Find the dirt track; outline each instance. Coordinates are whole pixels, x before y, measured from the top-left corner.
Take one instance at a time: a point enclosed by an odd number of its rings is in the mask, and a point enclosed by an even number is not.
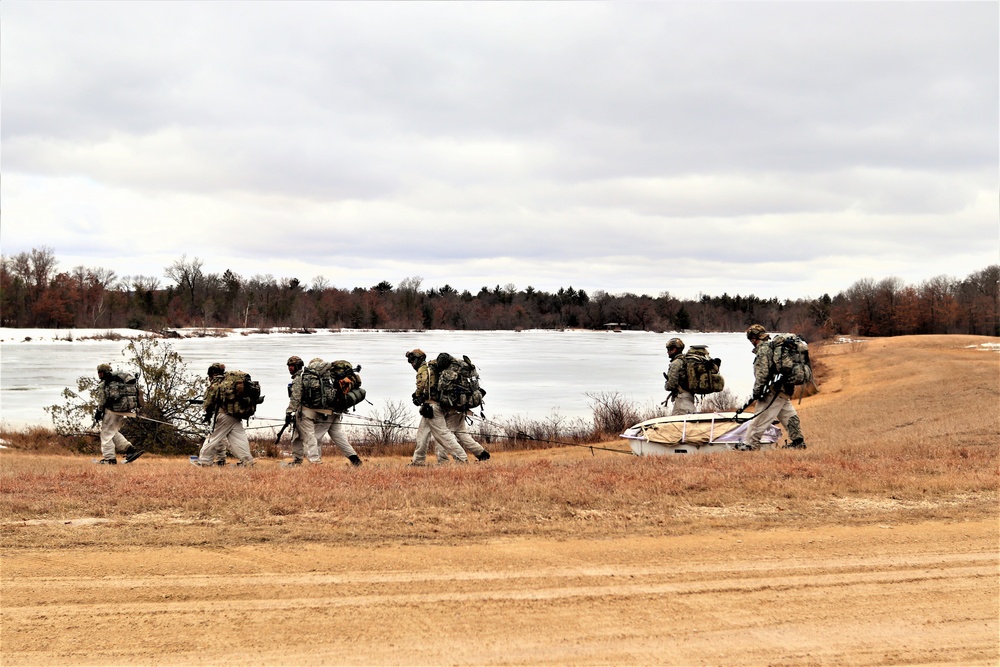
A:
[[[697,536],[559,542],[523,540],[468,546],[390,546],[378,550],[321,546],[211,550],[187,548],[112,554],[89,551],[17,553],[4,558],[3,664],[542,664],[908,664],[921,663],[996,664],[998,660],[998,531],[995,521],[818,529],[810,532],[746,532]]]

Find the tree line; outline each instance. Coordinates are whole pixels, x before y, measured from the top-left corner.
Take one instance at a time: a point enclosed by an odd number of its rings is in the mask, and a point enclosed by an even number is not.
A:
[[[53,249],[44,246],[8,257],[0,255],[0,323],[5,327],[76,328],[131,328],[157,331],[186,327],[325,329],[413,329],[508,330],[536,328],[604,328],[612,323],[628,329],[660,331],[672,330],[739,331],[756,322],[773,331],[795,331],[811,340],[835,334],[886,336],[909,334],[960,333],[1000,336],[1000,264],[991,265],[961,279],[941,275],[911,286],[896,276],[882,279],[862,278],[835,296],[790,300],[744,295],[701,296],[696,299],[680,299],[665,291],[656,296],[596,291],[591,294],[570,286],[551,292],[509,285],[484,286],[476,293],[446,285],[424,288],[421,277],[407,277],[395,285],[385,280],[371,287],[337,288],[320,276],[306,284],[295,278],[276,278],[270,274],[245,277],[228,269],[221,274],[204,272],[202,260],[183,256],[165,268],[161,276],[119,276],[111,269],[80,266],[61,272]]]

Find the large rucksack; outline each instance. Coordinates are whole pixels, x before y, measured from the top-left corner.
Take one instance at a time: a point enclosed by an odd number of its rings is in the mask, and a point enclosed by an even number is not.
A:
[[[309,364],[302,372],[302,387],[301,402],[304,407],[321,410],[345,411],[363,400],[367,391],[361,387],[361,379],[358,373],[360,367],[355,368],[350,362],[343,360],[331,362],[317,362]]]
[[[807,342],[795,334],[788,333],[774,335],[767,343],[771,350],[771,369],[774,376],[780,375],[785,383],[793,385],[802,385],[811,382],[813,377],[809,359]]]
[[[136,376],[126,371],[119,370],[114,372],[110,380],[105,387],[105,396],[106,400],[105,407],[113,412],[134,412],[140,405],[140,394]]]
[[[435,362],[438,375],[437,389],[439,404],[446,409],[464,410],[481,407],[486,391],[481,387],[478,371],[467,355],[459,359],[447,353],[440,353]]]
[[[261,395],[260,383],[252,380],[250,374],[237,370],[226,372],[219,386],[218,394],[222,409],[227,413],[239,419],[248,419],[255,414],[256,408],[264,399]]]
[[[725,385],[724,379],[719,372],[721,365],[721,360],[717,358],[711,358],[707,346],[701,345],[691,345],[684,356],[685,374],[682,378],[682,386],[693,394],[709,394],[722,391]]]

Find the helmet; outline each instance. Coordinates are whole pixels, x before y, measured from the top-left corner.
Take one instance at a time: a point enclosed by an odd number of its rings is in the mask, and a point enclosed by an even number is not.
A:
[[[310,365],[318,363],[323,363],[323,359],[318,357],[314,357],[316,358],[311,359],[309,363]]]
[[[682,352],[685,346],[684,342],[680,339],[675,337],[670,339],[666,344],[666,348],[669,350],[671,349],[675,349]]]
[[[406,358],[408,362],[412,364],[416,359],[425,359],[426,355],[420,348],[416,348],[412,350],[405,353]]]
[[[217,375],[221,375],[225,373],[225,364],[216,362],[210,365],[207,373],[210,378]]]
[[[298,368],[303,366],[304,364],[303,360],[299,357],[294,355],[288,358],[286,365],[291,366]]]
[[[757,340],[767,335],[767,331],[762,325],[758,324],[753,324],[747,329],[746,334],[748,340],[753,341]]]
[[[105,372],[109,373],[113,370],[110,365],[106,363],[102,363],[97,366],[98,373]]]

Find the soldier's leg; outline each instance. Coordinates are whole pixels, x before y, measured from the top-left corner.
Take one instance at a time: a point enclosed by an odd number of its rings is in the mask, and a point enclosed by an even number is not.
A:
[[[429,424],[428,418],[421,417],[415,437],[415,448],[411,463],[415,465],[424,465],[426,462],[426,456],[429,445],[432,439],[432,435]]]
[[[120,415],[115,414],[110,411],[106,411],[101,423],[100,432],[100,436],[102,457],[107,460],[116,459],[116,449],[115,436],[118,435],[118,430],[121,426],[123,419]]]
[[[427,420],[431,431],[434,437],[449,454],[459,461],[464,462],[468,460],[465,452],[459,443],[456,436],[449,428],[442,410],[436,403],[430,403],[433,410],[433,417]]]
[[[483,460],[488,457],[484,456],[485,448],[480,445],[468,432],[468,426],[465,413],[456,411],[448,413],[446,417],[446,423],[451,431],[454,433],[460,445],[478,459]]]
[[[305,458],[304,453],[304,441],[300,424],[301,414],[297,416],[292,428],[292,432],[290,444],[291,453],[295,462],[300,462]]]
[[[247,466],[252,466],[254,462],[250,447],[249,441],[243,426],[242,421],[226,414],[227,418],[234,421],[227,436],[230,450],[239,460],[242,465]]]
[[[747,444],[754,448],[759,447],[763,435],[768,426],[776,420],[784,404],[782,398],[777,390],[773,389],[756,403],[756,412],[748,432]]]
[[[800,444],[804,449],[804,438],[801,429],[801,423],[793,404],[790,399],[786,399],[786,402],[779,414],[779,420],[784,427],[792,445],[798,447]]]
[[[439,464],[444,464],[449,462],[450,458],[447,452],[443,446],[435,439],[433,439],[435,447],[434,452],[436,457]]]
[[[113,438],[116,453],[123,453],[132,448],[132,443],[121,434],[120,430],[127,418],[119,415],[120,420]]]
[[[320,458],[318,443],[316,437],[316,419],[321,415],[313,410],[305,408],[298,415],[296,423],[296,428],[301,435],[303,451],[306,458],[311,460]]]
[[[347,439],[345,429],[343,425],[343,414],[339,413],[335,413],[332,417],[332,425],[329,431],[331,440],[341,453],[350,460],[353,465],[360,465],[361,461],[356,452]]]
[[[313,439],[315,446],[311,448],[306,448],[305,453],[308,460],[313,463],[322,463],[322,442],[325,436],[330,435],[331,440],[334,439],[331,432],[335,423],[331,415],[323,413],[316,413],[314,417]]]
[[[227,435],[232,427],[232,417],[221,411],[217,412],[215,419],[215,427],[212,432],[206,439],[200,451],[198,463],[203,466],[210,466],[215,463],[220,446],[225,448],[225,442]]]
[[[694,396],[689,392],[681,390],[675,399],[671,416],[689,414],[695,413]]]

